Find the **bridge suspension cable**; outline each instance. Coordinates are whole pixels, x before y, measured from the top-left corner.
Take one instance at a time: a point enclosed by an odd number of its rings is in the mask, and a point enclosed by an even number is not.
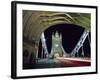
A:
[[[79,49],[83,46],[83,42],[84,43],[86,39],[89,34],[89,31],[87,30],[85,30],[79,40],[75,47],[72,51],[71,54],[72,57],[75,56],[76,53],[78,53]]]
[[[43,53],[47,58],[49,54],[48,53],[46,42],[45,36],[43,31],[41,36],[42,48],[42,55],[40,56],[43,56]],[[43,50],[44,50],[44,51],[43,52]]]

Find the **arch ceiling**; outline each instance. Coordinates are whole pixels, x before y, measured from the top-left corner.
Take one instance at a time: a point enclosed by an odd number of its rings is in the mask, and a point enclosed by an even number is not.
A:
[[[91,22],[90,18],[90,14],[86,13],[73,13],[61,12],[57,12],[41,11],[35,11],[23,10],[23,35],[24,37],[30,39],[28,40],[33,40],[33,39],[38,42],[39,39],[42,32],[48,28],[53,25],[66,23],[69,24],[73,24],[78,25],[85,28],[86,29],[90,30],[90,20]]]

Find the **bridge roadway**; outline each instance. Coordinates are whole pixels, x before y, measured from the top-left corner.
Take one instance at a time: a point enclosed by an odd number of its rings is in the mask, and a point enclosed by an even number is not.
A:
[[[55,59],[59,60],[58,61],[59,66],[64,67],[73,67],[86,66],[90,66],[91,60],[88,58],[67,58],[59,57]]]
[[[56,57],[58,58],[50,59],[38,59],[37,63],[29,66],[31,66],[31,69],[39,69],[40,67],[40,69],[45,68],[54,68],[67,67],[77,67],[86,66],[90,66],[91,65],[91,61],[90,58],[85,57],[87,58],[80,58],[82,57],[76,58],[70,58],[60,57]],[[30,69],[30,68],[27,67],[26,69]]]

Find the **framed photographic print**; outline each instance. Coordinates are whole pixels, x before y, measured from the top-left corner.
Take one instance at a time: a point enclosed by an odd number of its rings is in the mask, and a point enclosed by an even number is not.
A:
[[[27,2],[15,1],[14,0],[11,4],[11,8],[12,14],[11,13],[12,25],[12,44],[11,69],[11,77],[14,78],[23,78],[40,77],[61,76],[73,75],[86,74],[92,74],[97,73],[97,6],[79,5],[60,4],[48,3]]]

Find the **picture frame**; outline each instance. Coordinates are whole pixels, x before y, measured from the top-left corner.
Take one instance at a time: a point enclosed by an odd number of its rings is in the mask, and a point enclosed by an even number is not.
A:
[[[30,78],[43,77],[64,76],[72,75],[91,74],[97,74],[98,70],[97,66],[98,66],[97,62],[98,58],[97,48],[97,31],[98,13],[97,15],[98,10],[97,6],[81,5],[62,4],[50,3],[31,2],[17,1],[12,1],[11,4],[11,78],[17,79],[22,78]],[[84,53],[82,53],[82,52],[82,47],[84,51]],[[64,26],[70,26],[66,28]],[[59,24],[61,26],[58,28]],[[65,41],[67,41],[68,40],[67,44]],[[72,27],[75,26],[75,28]],[[47,40],[47,42],[44,41]],[[45,51],[48,50],[48,52]],[[74,41],[72,40],[75,39]],[[51,44],[50,42],[51,39]],[[74,45],[72,46],[69,45]],[[62,48],[63,45],[63,50]]]

